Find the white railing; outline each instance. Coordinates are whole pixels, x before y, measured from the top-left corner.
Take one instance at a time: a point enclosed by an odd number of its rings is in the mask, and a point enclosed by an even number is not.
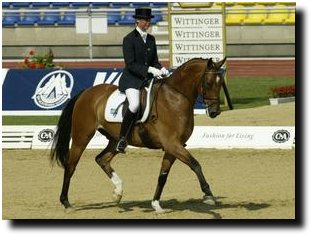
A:
[[[2,148],[7,149],[13,149],[18,148],[27,149],[31,149],[32,145],[33,138],[35,126],[2,126]]]

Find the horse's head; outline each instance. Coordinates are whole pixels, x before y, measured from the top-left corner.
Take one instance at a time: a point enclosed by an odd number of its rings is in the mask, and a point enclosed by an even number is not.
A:
[[[201,90],[204,103],[206,106],[206,114],[210,116],[208,117],[214,118],[217,116],[221,113],[220,106],[220,91],[222,86],[223,80],[223,76],[221,75],[219,70],[224,63],[226,59],[225,57],[222,61],[220,61],[215,63],[211,58],[208,61],[206,69],[202,77]]]

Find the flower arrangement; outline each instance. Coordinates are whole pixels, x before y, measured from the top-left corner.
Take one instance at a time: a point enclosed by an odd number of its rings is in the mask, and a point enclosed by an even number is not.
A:
[[[274,98],[278,98],[291,97],[295,96],[295,85],[288,85],[290,86],[275,87],[271,88],[271,91]]]
[[[54,57],[53,53],[51,49],[50,48],[47,54],[43,56],[39,55],[36,55],[35,51],[34,50],[30,50],[28,53],[28,54],[24,59],[24,67],[34,69],[40,69],[51,68],[55,68],[55,64],[53,62]]]

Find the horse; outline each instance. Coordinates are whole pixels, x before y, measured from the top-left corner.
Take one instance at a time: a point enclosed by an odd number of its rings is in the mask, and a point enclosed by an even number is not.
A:
[[[221,113],[220,106],[220,92],[223,80],[219,70],[227,58],[215,63],[212,59],[194,58],[179,66],[170,76],[153,85],[155,96],[148,119],[144,123],[136,124],[128,138],[128,144],[137,147],[146,147],[152,149],[162,149],[164,153],[155,193],[151,205],[154,210],[158,212],[163,211],[159,201],[170,170],[176,159],[187,165],[197,176],[201,190],[204,194],[203,202],[210,205],[215,205],[216,200],[198,162],[186,148],[186,143],[192,133],[194,126],[194,105],[198,95],[202,96],[207,115],[213,119]],[[71,178],[83,152],[97,130],[108,139],[108,146],[95,157],[95,161],[103,170],[114,185],[113,198],[117,205],[123,196],[122,181],[110,164],[114,157],[118,154],[116,147],[119,137],[120,123],[106,121],[104,114],[106,103],[109,97],[118,87],[114,85],[102,84],[84,90],[69,100],[62,112],[58,123],[51,150],[50,158],[52,162],[56,162],[64,168],[63,186],[60,196],[60,202],[66,209],[72,207],[68,199],[68,192]],[[71,139],[73,143],[69,149]],[[144,136],[139,135],[143,132]]]

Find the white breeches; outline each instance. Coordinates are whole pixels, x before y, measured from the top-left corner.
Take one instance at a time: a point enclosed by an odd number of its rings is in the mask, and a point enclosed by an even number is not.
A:
[[[127,99],[128,99],[129,103],[129,108],[132,113],[136,113],[138,111],[140,104],[140,91],[136,89],[132,88],[130,88],[125,91]]]

